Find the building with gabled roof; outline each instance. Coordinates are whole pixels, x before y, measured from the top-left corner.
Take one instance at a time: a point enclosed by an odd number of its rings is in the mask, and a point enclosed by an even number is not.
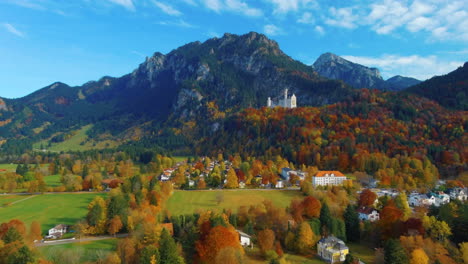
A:
[[[312,183],[314,187],[318,186],[337,185],[342,185],[345,180],[347,180],[346,176],[340,172],[338,171],[318,171],[312,178]]]

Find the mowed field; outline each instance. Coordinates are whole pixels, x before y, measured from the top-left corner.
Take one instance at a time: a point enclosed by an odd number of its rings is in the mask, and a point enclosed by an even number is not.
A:
[[[175,191],[174,193],[169,199],[167,203],[167,210],[173,215],[191,214],[200,210],[207,210],[222,211],[222,209],[231,209],[235,212],[241,206],[245,205],[246,206],[258,204],[266,200],[271,200],[275,206],[282,207],[289,206],[291,200],[296,197],[303,198],[301,191],[287,190],[217,190],[215,191]],[[217,202],[217,195],[223,195],[223,200],[219,205]]]
[[[44,246],[38,248],[41,253],[46,259],[51,260],[53,259],[54,255],[56,255],[63,251],[71,251],[73,252],[72,256],[80,256],[80,263],[90,262],[98,260],[99,256],[104,256],[111,252],[115,252],[118,240],[119,239],[106,239],[104,240],[93,241],[85,242],[79,242],[67,244]]]
[[[12,171],[15,171],[17,166],[17,164],[0,164],[0,170]],[[1,174],[1,171],[0,172]]]
[[[0,196],[0,205],[2,205],[6,202],[12,202],[25,199],[9,206],[0,208],[0,223],[6,222],[12,219],[18,219],[24,222],[28,228],[32,221],[38,221],[41,223],[42,231],[44,232],[58,224],[66,224],[70,225],[74,224],[79,220],[86,216],[88,203],[89,204],[95,196],[104,196],[107,194],[101,193],[78,193],[76,194],[69,193],[65,194],[47,194],[31,196],[24,195],[18,196],[12,195]]]

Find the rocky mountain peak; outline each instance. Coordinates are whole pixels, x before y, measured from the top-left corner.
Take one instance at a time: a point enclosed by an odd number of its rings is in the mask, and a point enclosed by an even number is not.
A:
[[[370,68],[347,60],[330,52],[322,54],[313,65],[314,69],[322,76],[332,79],[342,80],[347,83],[356,88],[367,88],[386,89],[386,85],[378,69],[376,68]]]

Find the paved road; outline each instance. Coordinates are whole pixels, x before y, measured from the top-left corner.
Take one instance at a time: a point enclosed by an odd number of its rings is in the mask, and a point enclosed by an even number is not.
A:
[[[128,236],[128,234],[119,234],[114,237],[115,236],[105,236],[89,237],[85,237],[80,239],[68,240],[62,240],[52,241],[45,243],[41,242],[35,243],[35,246],[38,247],[48,246],[53,245],[57,245],[75,243],[85,242],[103,240],[108,239],[119,238],[123,238]]]

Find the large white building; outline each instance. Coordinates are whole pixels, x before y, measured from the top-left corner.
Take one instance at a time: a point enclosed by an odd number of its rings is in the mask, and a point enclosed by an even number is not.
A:
[[[347,179],[345,175],[338,171],[318,171],[312,178],[312,183],[314,187],[318,186],[337,185],[342,185],[345,180]]]
[[[286,108],[296,108],[297,106],[297,99],[294,93],[291,97],[288,97],[288,89],[285,89],[284,94],[284,96],[281,100],[281,98],[276,102],[275,102],[270,98],[272,97],[268,97],[267,102],[267,107],[274,107],[278,106]]]

